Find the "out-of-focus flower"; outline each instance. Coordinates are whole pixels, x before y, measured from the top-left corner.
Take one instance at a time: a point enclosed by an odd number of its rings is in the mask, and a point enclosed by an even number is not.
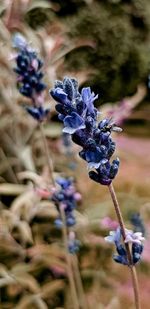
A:
[[[42,93],[44,89],[45,91],[46,86],[42,80],[44,75],[42,71],[43,62],[38,57],[36,52],[29,45],[26,40],[21,34],[17,33],[14,37],[13,42],[14,47],[18,49],[18,53],[16,57],[16,62],[17,66],[14,69],[17,75],[17,86],[21,94],[31,99],[33,105],[29,106],[25,106],[26,111],[35,119],[38,121],[43,121],[47,116],[50,110],[43,107],[43,102]]]
[[[100,220],[100,223],[103,228],[110,229],[116,229],[118,226],[118,222],[114,220],[113,221],[110,217],[106,216],[108,217],[104,217],[104,218]]]
[[[77,205],[77,201],[79,201],[79,196],[81,200],[81,195],[77,192],[76,191],[72,179],[58,178],[56,181],[56,182],[59,186],[58,190],[57,190],[52,194],[51,198],[52,200],[55,204],[59,213],[61,212],[61,209],[62,207],[65,214],[65,218],[66,224],[67,226],[71,226],[75,225],[76,222],[74,214],[74,210],[76,209]],[[57,219],[55,221],[55,225],[58,227],[62,227],[63,223],[61,217],[61,215],[59,215]]]
[[[77,239],[76,238],[75,234],[72,230],[69,234],[68,239],[68,249],[71,254],[73,254],[79,251],[80,245],[81,245],[79,240]]]
[[[142,219],[139,213],[136,213],[132,214],[132,215],[130,219],[131,222],[134,227],[134,232],[141,232],[144,236],[145,234],[145,227]]]

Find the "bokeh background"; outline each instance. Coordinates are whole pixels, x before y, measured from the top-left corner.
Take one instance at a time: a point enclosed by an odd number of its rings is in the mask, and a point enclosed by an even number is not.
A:
[[[44,61],[44,80],[47,85],[45,93],[45,106],[51,109],[49,119],[44,125],[44,131],[55,168],[55,176],[59,175],[74,176],[78,190],[82,195],[82,201],[76,212],[77,221],[76,232],[81,242],[81,246],[78,256],[81,275],[89,308],[104,309],[134,308],[132,290],[129,273],[124,267],[114,263],[112,259],[113,247],[104,242],[104,238],[115,225],[116,220],[111,201],[107,188],[100,186],[88,179],[86,165],[78,156],[79,148],[70,143],[62,133],[62,128],[57,118],[53,102],[48,91],[53,86],[55,79],[61,79],[65,76],[72,76],[77,78],[81,87],[89,85],[99,98],[96,102],[97,108],[102,112],[102,116],[111,117],[123,128],[123,132],[113,135],[117,145],[116,155],[121,159],[120,169],[114,184],[124,217],[128,228],[133,228],[132,216],[139,213],[143,221],[145,232],[145,247],[142,260],[137,267],[142,305],[144,309],[149,309],[150,277],[150,258],[149,254],[150,246],[150,155],[150,92],[149,88],[150,58],[150,0],[65,0],[43,1],[35,0],[0,0],[0,143],[0,306],[4,309],[29,309],[62,308],[71,309],[71,300],[65,273],[64,251],[61,245],[61,232],[53,225],[57,212],[53,204],[45,199],[38,199],[33,188],[38,187],[44,188],[47,184],[47,170],[43,148],[37,123],[24,110],[25,104],[30,104],[29,100],[19,94],[16,84],[16,76],[13,70],[15,63],[15,51],[12,43],[13,35],[17,32],[22,33],[37,51]]]

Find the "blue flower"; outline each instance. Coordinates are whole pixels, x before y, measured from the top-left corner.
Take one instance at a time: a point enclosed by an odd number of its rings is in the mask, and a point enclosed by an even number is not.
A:
[[[60,120],[64,122],[64,127],[63,132],[69,133],[71,135],[73,142],[74,142],[82,147],[82,149],[79,154],[81,158],[85,160],[88,164],[89,173],[89,177],[93,180],[103,185],[110,185],[110,184],[117,174],[119,167],[119,160],[118,158],[110,162],[110,160],[115,150],[115,144],[111,137],[111,131],[121,131],[112,121],[112,119],[104,119],[98,122],[98,110],[94,106],[94,101],[99,97],[91,91],[90,87],[84,88],[79,92],[78,88],[78,84],[76,80],[72,78],[65,77],[63,81],[56,81],[54,88],[50,92],[53,98],[57,101],[56,108],[59,114],[58,116]]]
[[[61,219],[60,212],[61,214],[61,206],[63,209],[65,214],[65,218],[66,224],[68,227],[75,225],[76,221],[74,213],[75,208],[76,210],[77,204],[77,193],[74,186],[73,181],[70,177],[69,179],[63,178],[58,178],[55,182],[59,185],[58,189],[54,192],[51,198],[52,200],[55,204],[58,211],[58,217],[55,221],[56,227],[57,225],[60,229],[62,227],[63,223]]]
[[[79,251],[80,245],[81,245],[79,240],[75,238],[75,234],[73,231],[69,233],[68,242],[68,249],[71,254],[73,254]]]
[[[54,99],[55,100],[60,103],[64,103],[63,104],[70,102],[68,100],[68,95],[66,94],[62,88],[54,88],[56,89],[52,89],[50,92],[51,95]]]
[[[74,112],[73,111],[70,115],[65,117],[64,120],[64,126],[65,126],[63,130],[63,132],[71,134],[75,133],[76,131],[80,129],[84,129],[85,128],[85,124],[83,118],[78,115],[78,114]]]
[[[145,239],[142,237],[142,233],[134,233],[133,231],[125,229],[126,237],[123,243],[122,239],[121,230],[119,226],[116,231],[111,231],[109,232],[109,236],[105,237],[105,240],[110,243],[114,243],[116,247],[116,252],[117,250],[118,255],[114,254],[113,257],[114,261],[115,261],[118,263],[125,265],[129,265],[125,243],[130,242],[132,246],[131,255],[132,259],[132,263],[133,265],[137,263],[141,258],[141,255],[143,250],[143,246],[142,241]]]
[[[116,244],[118,246],[120,244],[121,238],[121,231],[119,226],[116,231],[111,231],[109,232],[109,236],[107,236],[105,237],[105,241],[107,241],[107,242]]]
[[[44,117],[45,119],[48,114],[50,110],[51,109],[45,109],[41,106],[42,107],[34,107],[26,106],[25,108],[28,113],[36,120],[39,121],[43,121]]]
[[[91,91],[90,87],[86,87],[88,88],[83,88],[81,92],[81,96],[82,100],[86,105],[87,109],[89,113],[90,114],[94,115],[96,111],[96,109],[94,107],[93,103],[98,97],[98,95],[94,96],[96,95],[92,92]]]
[[[132,251],[133,263],[135,264],[140,261],[142,252],[143,252],[143,248],[144,248],[142,244],[133,243],[132,247]]]
[[[42,71],[43,62],[38,58],[37,54],[28,44],[25,38],[19,33],[15,35],[13,42],[13,46],[18,49],[18,53],[16,57],[16,68],[13,68],[17,75],[17,86],[21,94],[26,97],[31,99],[32,105],[30,106],[26,106],[25,108],[32,117],[38,121],[43,121],[46,117],[50,109],[43,109],[43,100],[42,93],[46,87],[42,80],[44,75]]]

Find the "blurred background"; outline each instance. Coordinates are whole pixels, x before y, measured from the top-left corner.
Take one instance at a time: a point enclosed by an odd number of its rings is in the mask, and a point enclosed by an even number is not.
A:
[[[149,309],[150,277],[150,170],[150,88],[150,0],[52,0],[0,0],[0,142],[0,304],[2,309],[45,309],[62,308],[71,309],[71,301],[65,274],[64,252],[60,245],[61,241],[61,234],[54,225],[57,212],[53,204],[43,198],[36,198],[35,187],[47,188],[47,170],[43,148],[37,123],[24,109],[25,105],[30,104],[30,100],[22,96],[17,89],[16,76],[14,72],[16,51],[13,47],[13,37],[15,33],[21,33],[44,61],[44,81],[48,87],[45,91],[44,103],[51,111],[48,119],[44,126],[44,131],[54,165],[55,175],[74,176],[77,189],[82,195],[82,200],[76,212],[77,221],[76,232],[82,245],[78,254],[80,271],[89,308],[108,309],[134,308],[131,282],[129,274],[123,266],[112,261],[113,247],[104,242],[104,237],[116,226],[115,215],[107,188],[100,186],[89,179],[85,163],[78,156],[79,147],[73,145],[66,135],[62,135],[62,127],[57,118],[54,101],[49,97],[49,89],[53,87],[55,79],[61,79],[65,76],[78,78],[80,87],[90,86],[95,93],[100,95],[95,105],[102,113],[102,117],[112,117],[118,125],[122,127],[123,132],[114,134],[117,150],[115,155],[120,157],[121,163],[120,169],[114,183],[121,209],[128,228],[135,228],[135,216],[140,216],[145,234],[145,247],[142,260],[137,267],[141,296],[142,308]]]

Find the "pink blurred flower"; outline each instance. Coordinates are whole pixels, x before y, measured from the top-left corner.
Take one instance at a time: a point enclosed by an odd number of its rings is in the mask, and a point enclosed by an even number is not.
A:
[[[117,229],[118,225],[118,222],[114,220],[113,221],[110,217],[106,216],[108,217],[104,217],[104,218],[100,220],[100,223],[103,228],[109,229],[113,229],[113,230]]]

